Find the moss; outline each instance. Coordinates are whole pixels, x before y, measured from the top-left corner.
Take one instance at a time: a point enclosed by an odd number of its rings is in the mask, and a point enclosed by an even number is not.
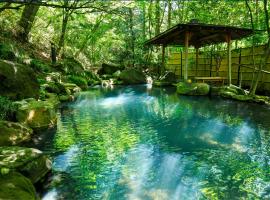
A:
[[[69,75],[71,76],[68,76],[68,80],[72,83],[76,84],[78,86],[83,89],[86,89],[88,85],[87,82],[88,81],[84,78],[80,76],[73,75]]]
[[[181,82],[177,84],[177,93],[187,95],[208,95],[210,90],[210,88],[208,84],[204,83],[193,83]]]
[[[13,50],[11,45],[4,44],[0,44],[0,57],[1,59],[13,61],[16,60],[16,56],[14,52],[14,50]]]
[[[29,141],[33,132],[31,129],[19,123],[4,121],[0,121],[0,136],[1,134],[0,141],[0,146],[18,145],[19,144],[26,141]]]
[[[0,120],[13,120],[15,116],[15,113],[17,109],[17,107],[12,101],[5,97],[0,96]]]
[[[38,200],[35,189],[31,181],[19,173],[15,172],[13,172],[8,174],[0,176],[0,199],[19,200]]]
[[[22,102],[18,109],[16,113],[16,117],[18,121],[22,123],[26,123],[27,125],[33,129],[38,131],[39,130],[50,128],[56,125],[57,116],[56,113],[56,103],[59,102],[56,98],[58,97],[54,98],[51,98],[45,101],[38,101]]]
[[[9,171],[17,171],[21,173],[31,180],[33,184],[37,182],[48,173],[51,168],[51,161],[46,157],[48,156],[43,155],[42,152],[36,149],[31,148],[19,147],[13,146],[15,147],[0,147],[0,168],[3,169],[9,169]]]
[[[7,61],[0,60],[0,95],[8,97],[11,99],[15,99],[17,100],[31,97],[38,98],[39,94],[39,85],[34,71],[29,67],[28,66],[15,63]]]
[[[161,81],[155,81],[154,80],[153,85],[159,87],[165,86],[169,86],[173,84],[171,82]]]
[[[135,69],[125,69],[127,70],[123,70],[120,75],[120,79],[122,80],[124,84],[142,84],[146,83],[146,79],[145,75],[142,71]]]

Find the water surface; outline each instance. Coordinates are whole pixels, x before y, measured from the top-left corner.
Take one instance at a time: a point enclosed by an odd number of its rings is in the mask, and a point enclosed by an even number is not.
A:
[[[106,89],[96,88],[82,93],[76,102],[65,105],[60,111],[57,131],[49,136],[38,147],[53,158],[53,181],[42,199],[73,199],[144,200],[235,199],[270,199],[270,148],[269,144],[270,110],[267,106],[243,103],[221,99],[205,97],[189,97],[177,95],[173,89],[150,88],[146,86],[136,86],[134,87],[121,87],[113,89]]]

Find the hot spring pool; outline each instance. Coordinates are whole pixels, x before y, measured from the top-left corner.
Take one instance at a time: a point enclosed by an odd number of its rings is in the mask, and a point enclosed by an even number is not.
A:
[[[43,200],[54,199],[86,200],[90,199],[133,200],[226,199],[266,199],[270,197],[270,108],[266,106],[236,102],[217,98],[178,96],[172,88],[149,88],[145,86],[136,86],[132,87],[120,87],[113,89],[106,89],[96,88],[82,93],[77,101],[63,106],[59,112],[58,126],[56,132],[50,134],[37,146],[53,159],[53,180],[48,189],[44,194]]]

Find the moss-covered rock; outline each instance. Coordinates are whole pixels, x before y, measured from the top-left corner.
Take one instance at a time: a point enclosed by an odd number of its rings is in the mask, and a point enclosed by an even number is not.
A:
[[[51,169],[51,161],[40,151],[36,149],[31,148],[19,147],[16,146],[12,147],[0,147],[0,165],[1,171],[9,172],[10,171],[16,171],[21,173],[31,180],[32,183],[36,183],[44,177]]]
[[[44,90],[50,93],[62,94],[66,94],[67,93],[66,89],[64,85],[58,82],[49,82],[47,83],[42,85],[41,87],[45,89]]]
[[[29,67],[28,66],[15,63],[7,61],[0,60],[0,95],[9,97],[9,98],[18,100],[31,97],[38,98],[39,94],[39,85],[37,79],[33,70]]]
[[[104,74],[113,75],[115,72],[123,70],[123,67],[122,66],[113,64],[109,64],[103,63],[101,67],[98,72],[98,74],[102,75]]]
[[[57,119],[56,110],[56,105],[55,105],[57,100],[54,100],[53,98],[45,101],[38,101],[34,100],[27,102],[25,101],[17,102],[18,106],[19,104],[18,110],[16,113],[16,117],[19,122],[27,124],[31,128],[36,131],[50,128],[55,126],[56,124]]]
[[[0,175],[0,199],[7,200],[37,200],[40,198],[38,198],[34,187],[30,180],[19,173],[15,172],[14,172],[9,173],[4,175]]]
[[[251,96],[247,95],[232,95],[232,99],[234,99],[240,101],[252,101],[253,99]]]
[[[22,124],[13,122],[5,121],[0,121],[0,146],[18,145],[19,144],[23,142],[29,141],[33,132],[32,129],[31,129],[27,127]]]
[[[167,72],[162,76],[158,79],[158,81],[166,83],[170,83],[171,86],[172,84],[177,82],[177,78],[175,74],[175,73],[168,71],[170,72]]]
[[[74,101],[75,97],[72,95],[60,95],[59,98],[60,101],[63,102],[67,102]]]
[[[131,68],[130,69],[126,69],[122,71],[120,75],[120,79],[122,80],[124,84],[142,84],[146,83],[146,78],[145,74],[140,70]]]
[[[66,89],[66,90],[70,91],[66,94],[73,94],[81,91],[81,88],[75,84],[73,83],[62,83],[62,84]]]
[[[69,75],[71,76],[68,76],[68,81],[75,84],[80,87],[80,88],[84,90],[87,89],[88,85],[88,81],[84,78],[80,76],[73,75]]]
[[[210,90],[210,88],[208,84],[204,83],[191,83],[185,82],[181,82],[177,84],[177,93],[185,95],[208,95]]]
[[[170,86],[173,84],[170,82],[160,81],[156,80],[158,81],[154,81],[153,84],[154,86],[161,87],[166,86]]]

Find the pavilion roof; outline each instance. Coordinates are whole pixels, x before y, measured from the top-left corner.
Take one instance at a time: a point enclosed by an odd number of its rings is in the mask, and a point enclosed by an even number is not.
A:
[[[229,26],[217,25],[200,23],[196,22],[191,22],[186,24],[179,24],[159,34],[153,38],[145,42],[146,45],[166,45],[164,46],[173,45],[183,45],[184,47],[185,41],[185,32],[190,32],[191,33],[189,41],[189,46],[200,47],[207,45],[225,42],[228,35],[230,35],[232,40],[237,40],[242,38],[247,37],[253,34],[253,30],[252,29]]]

